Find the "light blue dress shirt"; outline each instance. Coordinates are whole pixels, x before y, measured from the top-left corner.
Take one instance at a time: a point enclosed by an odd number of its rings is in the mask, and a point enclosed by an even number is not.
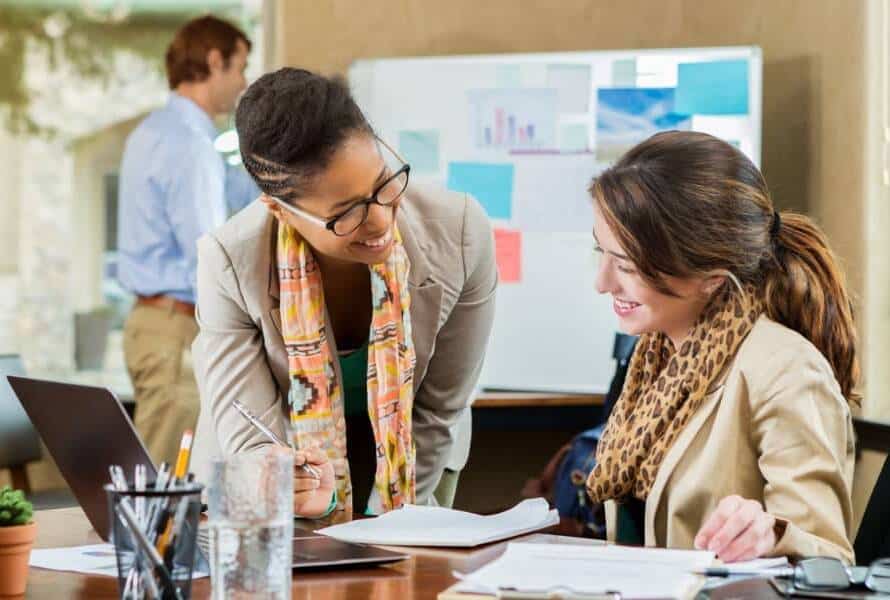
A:
[[[247,175],[233,172],[213,146],[217,131],[210,117],[195,102],[172,92],[166,105],[150,114],[128,137],[122,159],[119,182],[118,243],[118,279],[123,287],[133,293],[146,296],[165,294],[187,302],[195,303],[197,255],[196,243],[199,238],[224,222],[231,207],[237,211],[257,195],[255,186],[243,180]]]

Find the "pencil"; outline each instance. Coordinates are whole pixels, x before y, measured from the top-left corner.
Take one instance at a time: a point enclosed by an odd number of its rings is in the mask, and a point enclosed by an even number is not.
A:
[[[250,412],[243,404],[236,400],[232,402],[234,407],[246,420],[269,439],[278,445],[290,448],[291,446],[281,439],[270,429]],[[317,479],[320,479],[321,475],[317,470],[306,462],[298,466],[310,474]]]

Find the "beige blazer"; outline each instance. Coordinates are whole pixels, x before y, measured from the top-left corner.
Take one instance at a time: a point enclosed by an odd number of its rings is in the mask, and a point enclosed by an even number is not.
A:
[[[466,462],[470,440],[470,405],[493,321],[497,278],[492,231],[482,207],[469,196],[438,189],[410,187],[396,217],[411,266],[408,278],[411,297],[411,317],[416,359],[413,431],[416,448],[417,503],[429,503],[445,466],[460,470]],[[191,465],[199,481],[207,481],[211,459],[257,448],[268,443],[231,405],[236,398],[283,438],[286,415],[285,401],[289,387],[286,353],[280,328],[279,293],[275,259],[277,222],[258,200],[198,242],[197,317],[200,331],[192,347],[201,400]],[[334,335],[328,339],[336,355]]]
[[[838,557],[852,563],[853,551],[850,539],[852,523],[851,487],[854,464],[854,436],[850,411],[826,359],[810,342],[795,332],[762,316],[741,346],[733,363],[727,368],[663,460],[645,506],[645,545],[692,549],[695,534],[723,497],[735,494],[758,501],[785,526],[772,555],[808,556],[821,555]],[[607,529],[610,540],[615,538],[616,508],[613,502],[607,502]]]

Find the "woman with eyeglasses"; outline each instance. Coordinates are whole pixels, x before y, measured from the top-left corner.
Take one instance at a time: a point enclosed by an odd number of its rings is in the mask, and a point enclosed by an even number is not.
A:
[[[595,214],[594,235],[600,257],[597,280],[598,292],[611,294],[622,330],[640,336],[622,390],[597,448],[597,464],[586,483],[592,500],[606,503],[609,535],[623,541],[664,547],[709,549],[726,562],[775,555],[838,557],[852,563],[851,504],[854,440],[849,403],[859,402],[855,389],[859,376],[851,302],[843,275],[822,231],[806,216],[775,211],[763,175],[739,149],[710,135],[692,132],[665,132],[644,141],[595,178],[591,187]]]
[[[294,513],[313,518],[339,509],[378,513],[412,503],[450,504],[469,446],[469,406],[493,320],[496,273],[492,232],[484,210],[468,195],[408,186],[410,168],[372,129],[341,79],[324,77],[301,69],[286,68],[263,76],[248,88],[237,107],[236,124],[244,164],[264,195],[199,243],[197,320],[201,329],[193,349],[202,402],[192,463],[199,480],[208,476],[210,458],[250,451],[271,443],[232,406],[237,400],[281,439],[293,441],[296,465],[309,463],[320,476],[295,468]]]

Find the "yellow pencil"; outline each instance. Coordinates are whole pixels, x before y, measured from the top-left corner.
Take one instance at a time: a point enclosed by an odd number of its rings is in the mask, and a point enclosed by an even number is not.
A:
[[[179,450],[174,470],[174,477],[173,481],[177,484],[180,483],[186,474],[190,456],[190,452],[193,438],[193,434],[192,430],[185,430],[182,436]],[[166,526],[157,543],[157,550],[163,558],[168,543],[172,527],[172,519],[168,519]]]
[[[190,456],[190,452],[193,438],[193,434],[192,430],[185,430],[181,439],[181,442],[174,470],[174,477],[180,479],[185,477],[187,470]]]

